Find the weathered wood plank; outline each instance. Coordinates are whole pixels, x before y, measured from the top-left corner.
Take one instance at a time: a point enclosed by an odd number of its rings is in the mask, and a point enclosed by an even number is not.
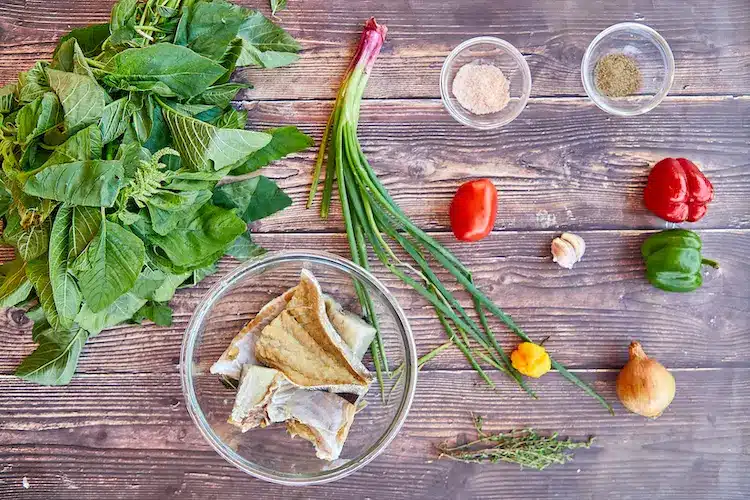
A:
[[[750,465],[745,437],[750,430],[750,372],[746,368],[702,371],[676,370],[677,397],[663,416],[653,422],[628,413],[617,403],[615,418],[553,373],[540,380],[541,399],[533,402],[498,378],[498,391],[474,387],[473,375],[467,372],[427,372],[420,375],[416,400],[404,428],[384,454],[353,477],[311,490],[280,487],[251,479],[222,460],[202,439],[184,409],[178,376],[116,375],[82,377],[65,388],[43,388],[0,376],[0,489],[1,498],[97,498],[105,489],[114,498],[245,498],[250,489],[257,498],[426,498],[539,498],[556,494],[563,498],[599,499],[618,494],[618,498],[705,498],[744,499],[750,480],[745,472]],[[519,470],[511,464],[471,465],[436,459],[434,445],[442,441],[473,436],[469,411],[479,412],[487,418],[486,430],[501,431],[530,425],[543,432],[558,431],[580,440],[592,434],[598,438],[592,450],[579,450],[573,463],[548,469],[544,474]],[[615,371],[581,374],[613,403]],[[30,490],[21,488],[22,477],[28,478]]]
[[[302,60],[292,67],[269,71],[243,70],[238,77],[256,83],[256,90],[246,93],[250,99],[332,98],[348,62],[364,21],[373,15],[389,27],[388,41],[374,71],[367,95],[371,97],[439,97],[439,72],[445,56],[463,40],[480,35],[499,36],[516,45],[526,56],[532,71],[534,96],[584,95],[580,77],[580,63],[586,47],[599,31],[614,23],[632,20],[648,23],[664,35],[674,51],[677,69],[673,89],[673,94],[750,94],[750,18],[744,0],[651,2],[647,0],[624,2],[593,2],[582,0],[567,1],[563,10],[556,2],[515,0],[502,2],[488,0],[450,1],[379,1],[317,0],[293,3],[281,15],[281,25],[300,41],[305,49]],[[108,19],[112,0],[101,2],[76,1],[6,0],[0,6],[0,83],[5,83],[40,59],[49,58],[59,36],[74,26],[103,22]],[[239,1],[239,3],[267,11],[266,2]]]
[[[569,272],[552,263],[548,246],[556,232],[497,232],[478,244],[460,244],[447,234],[437,235],[469,266],[482,289],[517,321],[535,340],[550,336],[546,345],[560,361],[571,366],[589,368],[616,368],[624,365],[629,341],[640,338],[650,355],[674,367],[750,366],[750,327],[749,318],[750,290],[747,281],[750,269],[745,257],[750,243],[749,231],[711,231],[702,231],[706,254],[721,262],[721,270],[708,273],[703,288],[688,294],[667,294],[651,287],[644,279],[639,247],[646,235],[638,232],[580,232],[588,244],[584,260]],[[206,290],[237,264],[234,260],[224,259],[219,272],[192,289],[179,291],[173,302],[175,323],[172,327],[126,325],[107,331],[90,341],[79,366],[79,373],[147,372],[174,373],[178,368],[182,332]],[[447,340],[432,310],[418,295],[378,265],[373,267],[407,312],[419,352],[424,354]],[[6,312],[0,325],[0,373],[9,374],[32,347],[29,324],[19,325],[20,315]],[[270,250],[301,249],[326,250],[346,256],[349,250],[343,234],[257,234],[256,241]],[[254,311],[248,302],[242,315],[225,318],[226,335],[208,338],[206,350],[218,357],[230,339]],[[468,367],[460,351],[451,349],[432,361],[425,369]],[[511,349],[518,340],[499,323],[494,329],[505,349]],[[260,297],[265,297],[265,289],[260,285]],[[462,296],[465,306],[471,304]]]
[[[490,177],[501,193],[496,229],[573,229],[664,228],[665,222],[650,214],[642,204],[642,194],[650,167],[665,156],[686,157],[700,164],[716,187],[716,198],[704,219],[691,227],[750,228],[750,213],[748,209],[750,164],[750,98],[716,98],[708,101],[685,98],[670,98],[650,114],[630,119],[610,118],[585,99],[553,99],[534,100],[517,120],[499,131],[473,131],[454,122],[438,101],[370,101],[363,104],[359,136],[370,163],[400,206],[421,228],[448,229],[448,205],[459,184],[471,177]],[[304,210],[316,151],[282,160],[263,171],[264,175],[276,178],[294,199],[293,207],[256,225],[259,231],[344,230],[336,201],[330,220],[320,221],[317,210]],[[252,127],[261,128],[295,123],[319,140],[331,106],[328,102],[296,102],[246,103]]]

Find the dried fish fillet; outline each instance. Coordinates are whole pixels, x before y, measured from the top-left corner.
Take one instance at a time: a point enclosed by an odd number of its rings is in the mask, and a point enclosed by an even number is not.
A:
[[[297,287],[293,287],[263,306],[255,317],[236,335],[222,355],[210,368],[210,373],[228,376],[233,379],[240,379],[243,365],[250,364],[256,364],[255,355],[255,335],[263,329],[283,311],[294,294]]]
[[[275,394],[283,387],[292,387],[285,376],[277,370],[257,365],[246,365],[241,375],[240,384],[231,415],[228,422],[241,428],[242,432],[261,426],[265,427],[269,422],[267,416],[267,408]]]
[[[362,396],[367,392],[374,378],[344,341],[328,318],[322,292],[316,278],[308,271],[303,269],[300,283],[283,311],[256,335],[255,355],[258,362],[283,372],[292,383],[308,389],[324,388],[334,392],[346,392]]]
[[[375,337],[377,330],[358,316],[350,312],[344,310],[340,304],[329,296],[324,296],[327,315],[336,330],[340,335],[344,341],[350,348],[357,359],[361,360]]]
[[[299,436],[311,442],[315,446],[317,458],[330,461],[338,459],[352,424],[357,407],[335,394],[321,391],[299,391],[294,392],[286,406],[290,411],[291,419],[287,421],[287,429],[291,436]]]

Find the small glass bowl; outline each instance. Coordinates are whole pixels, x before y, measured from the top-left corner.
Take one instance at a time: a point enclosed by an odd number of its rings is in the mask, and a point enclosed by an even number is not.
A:
[[[675,67],[673,54],[666,40],[656,30],[639,23],[627,22],[611,26],[597,35],[588,47],[583,57],[581,71],[583,84],[587,94],[598,107],[609,113],[620,116],[632,116],[645,113],[653,109],[662,101],[669,91],[673,82]],[[642,86],[637,94],[623,97],[613,98],[600,93],[595,84],[595,70],[598,60],[612,53],[621,53],[635,59],[642,76]]]
[[[181,372],[182,388],[189,413],[203,436],[223,458],[248,474],[272,482],[290,485],[307,485],[328,482],[343,478],[367,464],[383,451],[396,435],[404,423],[415,393],[417,372],[416,350],[410,327],[403,311],[387,288],[370,273],[346,259],[325,252],[309,251],[282,251],[268,254],[260,259],[243,263],[210,289],[193,315],[184,336],[181,355]],[[403,364],[402,376],[390,378],[385,373],[385,403],[381,398],[379,386],[376,380],[365,398],[367,405],[357,413],[339,459],[332,462],[317,459],[311,442],[289,436],[283,423],[244,432],[227,423],[237,391],[223,385],[219,376],[209,373],[209,368],[219,357],[235,335],[259,310],[263,305],[298,283],[303,268],[311,271],[318,279],[324,292],[340,302],[345,309],[361,313],[354,286],[357,282],[368,291],[373,301],[387,357],[391,370]],[[375,371],[368,351],[363,362],[374,375]]]
[[[524,109],[531,93],[531,74],[528,64],[519,50],[505,40],[488,36],[481,36],[464,41],[451,52],[443,63],[440,80],[441,97],[444,106],[454,119],[463,124],[473,128],[486,130],[500,127],[513,121]],[[498,67],[509,81],[510,101],[505,108],[495,113],[483,115],[473,114],[462,106],[454,95],[452,89],[453,82],[460,68],[471,62],[490,64]]]

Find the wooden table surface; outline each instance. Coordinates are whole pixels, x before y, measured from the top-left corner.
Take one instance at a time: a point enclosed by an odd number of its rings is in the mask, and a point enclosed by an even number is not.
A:
[[[13,378],[13,368],[33,349],[29,323],[16,312],[6,311],[0,322],[0,498],[260,499],[550,498],[592,499],[621,498],[746,498],[750,492],[750,195],[750,6],[747,0],[628,0],[624,1],[552,0],[290,0],[280,23],[305,46],[302,59],[292,67],[275,70],[242,70],[236,77],[256,85],[240,96],[255,128],[294,123],[319,140],[341,77],[366,18],[372,15],[389,27],[389,37],[371,77],[362,108],[360,136],[368,158],[398,202],[419,225],[435,233],[473,269],[478,283],[536,339],[550,336],[546,347],[614,404],[617,416],[609,416],[597,403],[553,373],[533,383],[542,398],[534,402],[495,373],[498,389],[485,388],[457,350],[444,352],[420,373],[416,399],[404,428],[387,450],[363,470],[337,483],[303,489],[271,485],[249,477],[225,462],[204,442],[187,414],[179,385],[179,352],[184,327],[205,290],[237,263],[225,258],[219,274],[176,296],[174,326],[122,326],[103,333],[88,343],[74,381],[67,387],[38,387]],[[664,294],[644,280],[639,246],[648,232],[666,225],[646,212],[640,200],[649,167],[665,156],[685,156],[700,164],[716,187],[716,199],[703,220],[689,227],[700,231],[707,254],[721,263],[721,269],[709,273],[702,288],[690,294]],[[647,23],[665,36],[674,51],[677,69],[670,97],[648,115],[625,119],[608,116],[585,98],[578,69],[586,46],[604,27],[627,19]],[[443,59],[459,42],[477,35],[497,35],[520,48],[531,68],[534,89],[525,112],[510,125],[498,131],[475,131],[455,123],[440,104],[438,80]],[[577,452],[575,462],[543,471],[520,471],[512,464],[472,465],[437,459],[434,444],[471,433],[470,410],[484,415],[491,431],[526,426],[580,438],[597,435],[595,447]],[[37,59],[49,58],[59,36],[71,27],[107,21],[112,0],[0,0],[0,85],[11,81]],[[255,226],[257,240],[268,249],[313,248],[348,255],[339,212],[325,222],[303,207],[314,155],[311,150],[265,169],[295,200],[293,207]],[[671,369],[677,381],[677,397],[663,416],[653,422],[626,412],[616,399],[614,381],[632,339],[641,339],[648,353]],[[447,207],[454,190],[464,179],[491,176],[501,193],[496,231],[481,243],[458,245],[449,234]],[[375,268],[408,312],[420,354],[447,341],[430,308],[380,268]],[[550,262],[549,241],[563,229],[581,234],[588,244],[585,259],[570,272]],[[505,331],[501,342],[510,350],[516,339]],[[240,2],[268,11],[264,0]]]

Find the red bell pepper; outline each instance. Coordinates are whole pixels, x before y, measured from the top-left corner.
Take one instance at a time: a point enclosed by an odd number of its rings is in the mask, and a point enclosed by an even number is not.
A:
[[[658,162],[650,172],[644,194],[645,205],[652,212],[663,219],[671,222],[698,221],[704,216],[707,210],[707,204],[713,200],[713,187],[711,183],[692,161],[682,158],[667,158]]]
[[[461,185],[454,196],[449,211],[450,215],[451,227],[456,238],[463,241],[477,241],[487,236],[494,227],[497,209],[497,191],[490,179],[477,179],[465,183]]]

